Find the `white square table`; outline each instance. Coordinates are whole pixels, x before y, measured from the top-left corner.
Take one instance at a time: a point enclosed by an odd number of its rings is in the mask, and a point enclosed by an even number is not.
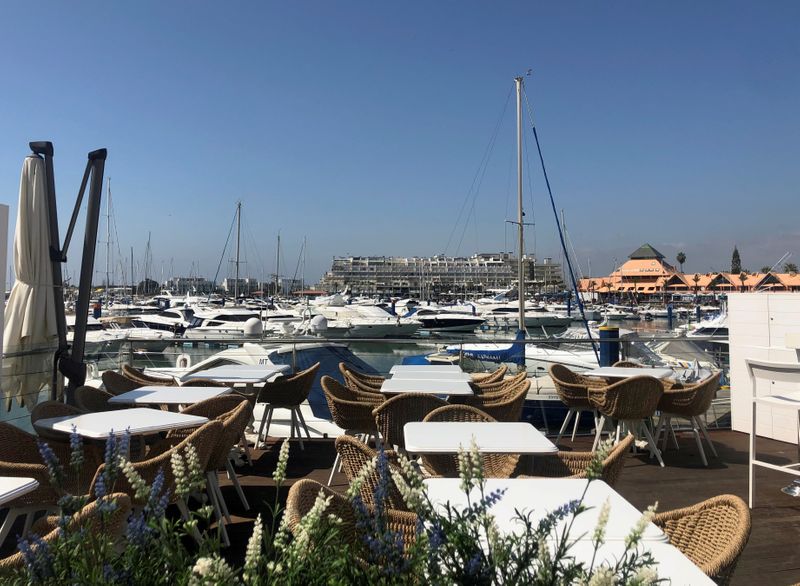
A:
[[[412,371],[402,371],[391,375],[391,380],[439,380],[462,381],[469,382],[472,380],[470,374],[462,372],[448,372],[444,371],[434,372]]]
[[[158,405],[185,405],[194,404],[215,397],[232,393],[231,387],[207,386],[193,386],[181,387],[157,385],[149,385],[112,397],[107,401],[111,404]]]
[[[272,365],[268,366],[246,365],[225,365],[205,370],[187,374],[180,378],[181,382],[193,380],[208,380],[222,383],[228,385],[242,384],[249,386],[265,382],[274,376],[291,371],[290,365]]]
[[[557,447],[532,425],[524,422],[411,422],[404,425],[405,446],[408,452],[414,454],[451,454],[456,453],[462,448],[469,451],[473,437],[480,453],[530,454],[552,454],[558,452]]]
[[[592,481],[587,488],[588,480],[582,479],[542,478],[516,479],[486,479],[486,494],[498,489],[506,490],[501,500],[491,508],[500,531],[507,534],[524,530],[524,526],[516,521],[516,509],[523,513],[530,513],[534,524],[548,513],[575,499],[579,499],[586,489],[584,505],[591,508],[575,517],[570,535],[571,539],[590,540],[597,523],[601,507],[608,498],[611,507],[606,531],[606,541],[623,541],[643,514],[602,480]],[[466,496],[460,487],[460,478],[436,478],[424,480],[430,501],[436,506],[442,506],[447,502],[456,507],[466,507]],[[668,542],[666,534],[652,522],[646,526],[642,537],[644,541]],[[478,496],[478,491],[473,489],[473,503]],[[567,523],[570,519],[566,518],[560,523]]]
[[[649,551],[656,563],[654,567],[659,579],[667,579],[669,584],[678,585],[715,585],[714,581],[707,576],[687,557],[679,550],[668,543],[652,541],[644,541],[639,544],[637,551],[641,552]],[[607,566],[613,567],[622,556],[626,546],[622,540],[609,541],[599,548],[596,556],[594,556],[594,548],[589,540],[582,540],[575,543],[568,551],[569,555],[589,566],[594,558],[595,567],[603,562]],[[552,552],[555,546],[555,541],[549,541]]]
[[[397,374],[414,372],[433,373],[435,372],[440,373],[446,372],[451,373],[460,373],[464,371],[457,365],[393,365],[390,370],[391,375]]]
[[[33,478],[25,477],[10,477],[2,476],[0,479],[0,506],[34,490],[39,486],[39,482]]]
[[[671,368],[645,367],[602,367],[586,372],[581,373],[585,376],[616,378],[627,378],[635,376],[651,376],[660,379],[668,378],[676,374]]]
[[[70,434],[74,425],[78,434],[89,439],[107,439],[112,433],[116,436],[125,434],[128,429],[132,435],[143,435],[156,433],[169,430],[202,425],[208,421],[206,417],[190,415],[155,409],[141,408],[132,408],[112,411],[90,413],[74,416],[69,416],[41,419],[33,423],[36,428],[58,431]]]
[[[392,378],[384,381],[381,386],[380,392],[386,394],[398,394],[412,392],[416,392],[439,395],[456,396],[456,395],[467,396],[475,394],[467,381],[439,380],[428,380],[398,379]]]

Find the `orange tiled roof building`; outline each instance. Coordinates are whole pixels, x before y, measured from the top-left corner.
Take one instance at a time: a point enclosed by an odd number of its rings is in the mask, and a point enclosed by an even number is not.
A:
[[[641,297],[652,295],[662,296],[667,293],[684,293],[707,294],[740,291],[758,292],[767,291],[800,291],[800,274],[788,273],[751,273],[739,275],[725,272],[713,273],[682,273],[666,261],[664,256],[649,244],[644,244],[631,254],[628,259],[609,276],[584,278],[579,281],[578,287],[581,292],[603,295],[611,294]]]

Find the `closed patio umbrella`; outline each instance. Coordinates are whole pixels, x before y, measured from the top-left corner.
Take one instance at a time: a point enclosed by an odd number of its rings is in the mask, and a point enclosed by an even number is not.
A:
[[[5,309],[4,352],[11,355],[4,360],[3,367],[2,388],[8,410],[14,397],[29,410],[37,403],[39,392],[51,382],[54,353],[57,347],[57,328],[54,301],[52,267],[49,255],[49,220],[44,161],[35,155],[25,158],[22,168],[16,228],[13,249],[13,258],[16,280]]]

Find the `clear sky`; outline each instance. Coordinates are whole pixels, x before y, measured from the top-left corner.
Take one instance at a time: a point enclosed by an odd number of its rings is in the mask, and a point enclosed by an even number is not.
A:
[[[232,2],[45,2],[6,4],[0,26],[0,189],[15,218],[20,168],[29,140],[52,139],[56,150],[56,175],[63,236],[88,151],[106,146],[117,228],[114,246],[127,261],[133,246],[138,274],[150,233],[154,276],[189,273],[194,265],[207,277],[215,274],[238,199],[243,202],[245,272],[258,277],[275,271],[275,239],[280,230],[283,244],[282,274],[294,274],[303,237],[308,239],[306,277],[313,282],[329,266],[332,255],[393,255],[464,254],[513,248],[514,238],[504,220],[514,217],[514,103],[500,117],[517,73],[534,70],[526,81],[559,209],[563,208],[578,261],[600,276],[645,241],[673,259],[678,249],[687,253],[686,271],[727,270],[733,245],[738,244],[744,267],[754,271],[789,252],[800,263],[799,190],[800,162],[800,4],[796,2]],[[540,256],[560,256],[537,162],[531,151],[532,193],[526,193],[527,214],[537,225],[526,247]],[[74,243],[68,270],[77,271],[79,240]],[[105,244],[99,245],[97,262],[105,268]],[[480,160],[491,149],[484,173]],[[487,149],[497,126],[497,143]],[[470,189],[477,173],[480,189]]]

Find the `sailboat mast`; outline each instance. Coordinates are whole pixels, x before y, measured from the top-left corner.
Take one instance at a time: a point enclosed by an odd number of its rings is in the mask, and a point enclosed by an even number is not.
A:
[[[239,291],[239,275],[240,253],[240,238],[241,216],[241,202],[237,202],[237,234],[236,253],[235,270],[234,299],[234,303],[238,303]]]
[[[519,331],[525,331],[524,315],[525,311],[525,287],[524,264],[523,260],[524,252],[524,231],[523,194],[523,168],[522,145],[522,97],[523,77],[515,77],[516,93],[517,121],[517,161],[518,165],[517,174],[518,186],[517,184],[518,204],[518,277]]]
[[[275,283],[275,297],[278,298],[279,286],[279,282],[280,280],[279,276],[280,268],[280,233],[278,233],[277,238],[276,264]]]
[[[106,281],[105,302],[108,303],[109,299],[110,275],[110,256],[111,246],[110,213],[111,197],[110,176],[107,182],[107,214],[106,212],[107,219],[106,226],[107,230],[106,251]]]

